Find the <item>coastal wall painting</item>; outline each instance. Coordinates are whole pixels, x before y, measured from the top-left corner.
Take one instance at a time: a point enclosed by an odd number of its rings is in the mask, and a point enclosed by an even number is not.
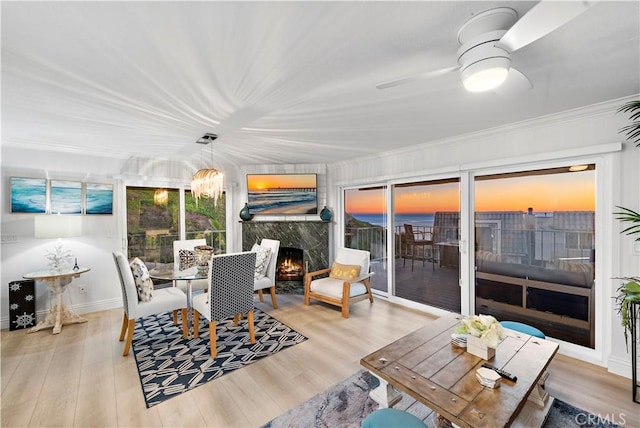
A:
[[[46,188],[47,180],[39,178],[31,178],[11,177],[11,213],[46,213]]]
[[[267,215],[298,215],[317,214],[317,174],[247,174],[248,202],[250,214]]]
[[[86,183],[85,202],[85,214],[106,214],[110,215],[113,214],[113,184]]]
[[[82,214],[82,182],[77,181],[55,180],[50,180],[50,213],[55,214]]]

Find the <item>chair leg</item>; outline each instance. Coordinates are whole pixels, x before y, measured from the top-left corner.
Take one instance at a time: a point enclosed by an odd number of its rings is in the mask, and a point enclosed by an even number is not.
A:
[[[272,303],[274,309],[278,309],[276,297],[276,290],[275,285],[270,288],[270,292]]]
[[[129,350],[132,344],[132,340],[135,326],[135,319],[129,319],[128,322],[128,330],[127,337],[124,348],[123,352],[123,356],[127,356],[129,352]]]
[[[263,290],[261,289],[259,290],[258,291],[259,301],[262,302],[264,302],[263,294]]]
[[[188,327],[187,318],[188,316],[186,307],[181,310],[182,324],[183,334],[183,338],[187,339],[188,337]]]
[[[309,297],[310,290],[310,286],[311,278],[306,275],[305,274],[304,281],[304,305],[308,306],[310,303],[310,295]]]
[[[176,325],[178,324],[177,315],[177,310],[173,310],[173,324]]]
[[[216,322],[214,321],[210,321],[209,324],[210,347],[210,350],[211,358],[215,359],[217,354],[216,343]]]
[[[235,316],[234,314],[233,322],[233,326],[236,327],[238,326],[238,324],[240,316],[237,313]]]
[[[342,317],[344,318],[348,318],[349,316],[349,304],[350,288],[350,284],[344,281],[343,286],[342,303],[341,307],[342,311]]]
[[[123,341],[127,330],[128,322],[128,318],[126,312],[123,315],[123,319],[120,336],[119,337],[119,341]]]
[[[247,319],[248,325],[250,338],[250,342],[254,345],[256,341],[255,337],[254,320],[254,314],[253,310],[249,310]]]
[[[199,336],[199,319],[200,315],[198,311],[194,309],[194,327],[193,325],[194,331],[194,338],[198,338]]]

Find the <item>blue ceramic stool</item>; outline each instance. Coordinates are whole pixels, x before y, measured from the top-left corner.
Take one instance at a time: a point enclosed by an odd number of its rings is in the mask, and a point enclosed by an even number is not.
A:
[[[511,321],[501,321],[500,323],[503,327],[526,334],[543,339],[546,337],[544,333],[538,329],[532,326],[523,323]]]
[[[375,411],[368,415],[362,422],[362,428],[426,428],[427,426],[417,417],[407,412],[391,408],[383,408]]]

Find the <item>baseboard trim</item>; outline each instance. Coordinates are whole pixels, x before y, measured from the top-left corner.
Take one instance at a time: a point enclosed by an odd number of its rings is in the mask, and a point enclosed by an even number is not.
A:
[[[609,356],[608,361],[607,368],[609,372],[615,374],[631,379],[632,375],[631,358],[625,359],[615,356]]]
[[[84,314],[118,308],[122,307],[122,298],[113,298],[100,301],[71,305],[70,304],[70,309],[79,314]],[[10,328],[10,318],[7,316],[3,316],[0,320],[0,327],[4,330]],[[37,320],[42,320],[48,312],[48,309],[36,311],[36,316]]]

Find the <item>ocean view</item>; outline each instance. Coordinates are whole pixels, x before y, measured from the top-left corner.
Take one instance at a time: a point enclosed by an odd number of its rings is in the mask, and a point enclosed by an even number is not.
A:
[[[423,213],[419,214],[395,214],[394,223],[397,226],[401,226],[405,224],[410,224],[414,226],[433,226],[435,215],[434,213]],[[381,214],[366,214],[350,213],[355,219],[378,226],[384,226],[388,216]]]

